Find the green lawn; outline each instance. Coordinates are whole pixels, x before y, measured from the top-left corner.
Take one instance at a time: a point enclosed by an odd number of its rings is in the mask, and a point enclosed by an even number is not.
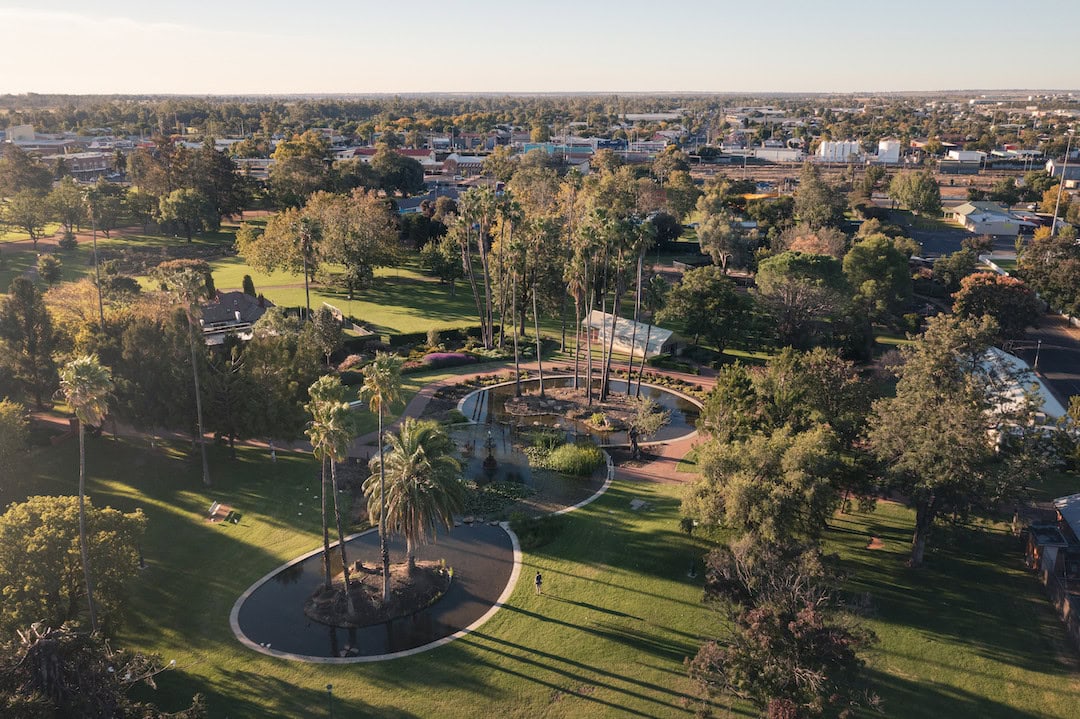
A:
[[[1000,268],[1006,272],[1013,273],[1017,268],[1017,262],[1015,258],[991,258],[991,261]]]
[[[855,597],[867,593],[872,597],[872,613],[866,621],[881,640],[867,662],[876,690],[885,702],[886,716],[911,718],[966,717],[1024,719],[1039,717],[1075,717],[1080,695],[1080,663],[1035,576],[1022,569],[1022,546],[1000,523],[937,528],[923,569],[907,569],[904,564],[909,552],[913,513],[894,503],[880,502],[874,512],[836,516],[826,537],[829,548],[840,553],[848,579],[846,587]],[[883,550],[866,550],[871,535],[883,539]]]
[[[1065,637],[1063,627],[1034,576],[1022,568],[1022,547],[1003,523],[980,522],[962,526],[936,528],[924,568],[913,570],[904,566],[910,551],[913,512],[893,502],[879,502],[874,512],[835,515],[825,536],[826,551],[839,553],[845,576],[844,593],[854,599],[869,594],[872,606],[865,621],[880,640],[867,657],[873,688],[884,700],[884,715],[898,719],[952,717],[1008,718],[1073,717],[1080,697],[1080,658]],[[1080,477],[1057,472],[1034,490],[1034,498],[1043,499],[1077,491]],[[679,472],[697,471],[690,454],[676,467]],[[866,549],[872,536],[885,542],[881,550]],[[881,716],[867,711],[865,717]]]
[[[905,227],[913,227],[917,229],[930,231],[956,229],[961,227],[943,217],[932,217],[925,214],[917,215],[908,210],[894,209],[890,211],[892,221]]]
[[[29,235],[23,231],[13,227],[0,227],[0,243],[19,242],[29,242]],[[60,224],[55,222],[50,222],[45,225],[43,233],[43,237],[50,237],[56,233],[60,228]]]
[[[423,332],[434,326],[441,329],[478,324],[475,305],[466,282],[458,282],[456,297],[451,297],[448,287],[425,275],[412,265],[397,268],[381,268],[375,271],[376,280],[373,287],[359,292],[350,301],[345,292],[334,287],[311,286],[311,301],[313,309],[326,301],[378,331],[398,333]],[[284,306],[303,306],[305,301],[302,275],[280,272],[269,275],[253,271],[239,256],[212,261],[215,284],[220,290],[241,289],[243,275],[250,274],[257,290],[276,304]]]
[[[332,667],[285,662],[249,651],[235,641],[227,623],[233,601],[250,583],[277,565],[318,545],[317,466],[308,456],[282,453],[273,465],[262,451],[244,448],[234,462],[220,446],[211,451],[212,489],[200,486],[198,462],[186,447],[95,439],[88,446],[89,492],[97,503],[144,510],[151,520],[144,547],[149,567],[136,580],[118,643],[175,658],[182,670],[161,677],[155,700],[174,709],[195,691],[206,694],[212,717],[323,716],[326,683],[332,683],[340,716],[464,716],[481,710],[493,716],[530,717],[625,716],[687,716],[692,692],[681,663],[716,626],[714,615],[700,604],[701,586],[684,575],[689,558],[708,549],[700,539],[688,540],[677,528],[680,485],[616,482],[601,500],[567,517],[564,532],[549,546],[525,554],[522,579],[507,606],[474,635],[431,652],[387,663]],[[913,514],[904,507],[882,501],[874,512],[837,515],[825,535],[827,549],[840,553],[851,596],[871,595],[871,611],[865,620],[881,640],[867,658],[874,689],[884,698],[886,717],[1073,717],[1080,694],[1077,658],[1033,577],[1021,568],[1021,546],[997,524],[938,529],[923,570],[905,568]],[[76,487],[77,447],[73,441],[38,453],[15,487],[0,488],[0,505],[33,493],[71,493]],[[244,515],[239,525],[209,525],[201,517],[214,499],[230,503]],[[545,574],[545,597],[535,597],[527,579],[535,569]],[[639,514],[628,509],[631,498],[644,498],[652,507]],[[884,540],[883,550],[865,549],[871,535]],[[1062,477],[1053,492],[1078,478]]]
[[[169,246],[186,245],[186,239],[171,236],[135,233],[119,235],[114,233],[111,238],[106,238],[99,231],[97,241],[99,253],[103,254],[131,248],[153,248],[162,249]],[[78,246],[72,250],[50,249],[63,263],[62,281],[73,281],[93,276],[93,241],[80,233]],[[6,293],[12,279],[25,273],[28,268],[36,264],[37,254],[31,249],[12,251],[0,244],[0,294]],[[231,247],[234,240],[234,228],[226,227],[217,232],[209,232],[193,237],[191,245],[207,247]]]
[[[227,616],[236,597],[257,578],[284,561],[318,545],[317,465],[306,457],[283,454],[271,465],[263,452],[246,449],[231,463],[222,448],[212,453],[213,489],[201,487],[197,460],[168,451],[155,453],[128,443],[101,439],[89,443],[90,494],[98,504],[143,508],[151,520],[144,548],[149,567],[136,580],[118,645],[160,652],[166,660],[175,658],[182,670],[159,677],[155,701],[174,709],[195,691],[205,693],[212,717],[325,716],[326,683],[333,683],[337,716],[466,716],[480,711],[499,717],[683,716],[690,685],[683,672],[682,659],[693,654],[712,617],[700,604],[701,584],[685,577],[692,544],[678,530],[678,486],[615,484],[603,499],[567,517],[564,531],[550,546],[525,554],[522,577],[508,605],[477,632],[438,650],[391,662],[333,667],[287,662],[251,652],[233,639]],[[73,492],[75,487],[76,445],[72,441],[41,456],[23,480],[37,492]],[[210,525],[201,518],[214,499],[230,503],[244,515],[239,525]],[[545,597],[535,597],[528,576],[537,569],[545,574]],[[628,509],[632,498],[646,499],[652,508],[639,514]]]

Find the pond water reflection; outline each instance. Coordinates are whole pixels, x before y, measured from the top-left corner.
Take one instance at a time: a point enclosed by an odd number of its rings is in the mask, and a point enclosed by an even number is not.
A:
[[[440,534],[437,543],[418,548],[417,558],[423,560],[444,560],[455,572],[448,592],[432,606],[413,615],[382,624],[359,628],[336,628],[317,623],[304,615],[303,604],[323,580],[322,556],[320,552],[283,568],[256,588],[241,604],[237,617],[240,631],[251,641],[274,651],[317,658],[349,656],[368,656],[412,649],[448,636],[468,626],[486,613],[497,600],[510,578],[513,567],[513,550],[510,536],[500,526],[482,525],[460,525],[447,534]],[[361,560],[369,565],[378,561],[379,539],[376,531],[348,540],[346,545],[350,561]],[[391,541],[391,561],[401,560],[404,548],[403,542]],[[340,573],[340,555],[334,550],[332,570]]]

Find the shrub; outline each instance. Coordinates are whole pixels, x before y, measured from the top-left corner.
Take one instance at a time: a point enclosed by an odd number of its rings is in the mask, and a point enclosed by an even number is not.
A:
[[[903,315],[901,324],[901,328],[906,332],[912,334],[918,334],[922,324],[922,317],[916,313],[908,313]]]
[[[456,352],[437,352],[425,354],[422,360],[422,364],[429,368],[437,368],[458,366],[473,363],[477,361],[475,357],[466,353]]]
[[[58,245],[61,249],[68,250],[72,250],[76,248],[78,244],[76,237],[71,231],[67,231],[59,241]]]
[[[364,362],[364,358],[358,354],[350,354],[339,364],[338,369],[339,372],[344,372],[355,368]]]
[[[561,432],[551,429],[538,429],[531,432],[527,435],[530,442],[531,446],[545,451],[550,452],[555,449],[564,442],[564,440]]]
[[[427,345],[432,348],[436,348],[440,345],[441,341],[440,333],[438,329],[431,327],[427,333]]]
[[[524,549],[530,550],[547,544],[555,538],[561,531],[563,524],[560,517],[549,515],[531,518],[519,512],[511,514],[510,522],[511,528],[518,537],[520,546]]]
[[[468,421],[468,418],[456,408],[448,411],[446,417],[442,422],[446,425],[463,423]]]
[[[596,446],[590,443],[581,443],[579,444],[564,444],[551,451],[546,457],[545,464],[548,468],[561,473],[581,477],[588,477],[605,462],[603,452]]]

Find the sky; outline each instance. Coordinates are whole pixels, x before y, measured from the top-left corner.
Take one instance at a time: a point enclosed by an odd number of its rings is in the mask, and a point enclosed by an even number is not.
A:
[[[572,0],[520,3],[509,0],[377,0],[187,0],[167,3],[159,0],[0,0],[0,93],[243,94],[473,92],[849,92],[958,89],[1080,89],[1080,66],[1071,42],[1053,44],[1061,29],[1080,27],[1080,0],[904,0],[754,1],[696,0],[668,2]]]

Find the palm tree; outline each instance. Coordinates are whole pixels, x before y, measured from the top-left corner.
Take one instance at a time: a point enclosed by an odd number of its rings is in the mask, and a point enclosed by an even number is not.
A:
[[[368,400],[370,409],[378,415],[379,468],[380,474],[379,530],[383,577],[383,601],[388,603],[390,596],[389,555],[386,520],[385,464],[383,460],[385,448],[384,429],[385,409],[399,400],[401,388],[401,369],[402,361],[396,356],[379,351],[373,361],[364,367],[364,381],[359,394],[360,398]]]
[[[385,506],[388,526],[393,531],[403,534],[406,540],[406,556],[409,573],[415,569],[415,547],[434,535],[439,524],[451,529],[454,513],[464,509],[464,486],[461,480],[461,465],[453,455],[454,445],[447,433],[435,422],[406,418],[397,432],[387,436],[390,454],[374,458],[371,463],[372,473],[363,486],[368,499],[370,514],[377,507]],[[379,469],[380,481],[375,480],[375,467]],[[390,479],[384,486],[381,479],[384,474]]]
[[[337,463],[346,456],[347,446],[353,436],[354,420],[349,406],[345,399],[346,389],[334,376],[322,376],[308,389],[311,400],[305,408],[313,417],[306,432],[312,444],[314,455],[322,462],[322,514],[324,549],[325,587],[330,588],[331,584],[329,550],[328,523],[326,519],[327,501],[326,467],[329,463],[331,480],[330,489],[334,498],[334,509],[348,611],[351,616],[355,613],[351,591],[350,572],[346,554],[344,534],[338,497],[338,488],[336,471]]]
[[[60,390],[69,406],[73,409],[79,423],[79,519],[80,550],[88,600],[91,631],[97,632],[97,614],[93,596],[94,588],[88,553],[85,514],[85,425],[100,426],[108,410],[107,399],[113,386],[110,370],[102,365],[95,355],[77,357],[60,370]]]
[[[301,217],[294,228],[295,236],[300,251],[303,267],[306,311],[304,321],[311,320],[311,310],[309,284],[309,279],[315,246],[321,238],[321,230],[317,222],[308,217]]]
[[[645,286],[642,293],[642,301],[646,310],[650,313],[642,356],[638,374],[636,396],[640,397],[642,380],[651,333],[652,326],[656,313],[665,305],[668,283],[659,275],[654,275]]]
[[[213,294],[212,279],[208,278],[209,269],[205,262],[194,260],[174,260],[163,263],[156,268],[154,273],[168,290],[183,304],[189,327],[189,341],[196,403],[198,442],[200,448],[204,486],[211,486],[205,441],[200,383],[198,368],[198,354],[197,345],[202,342],[201,331],[197,333],[200,312],[199,301]]]

